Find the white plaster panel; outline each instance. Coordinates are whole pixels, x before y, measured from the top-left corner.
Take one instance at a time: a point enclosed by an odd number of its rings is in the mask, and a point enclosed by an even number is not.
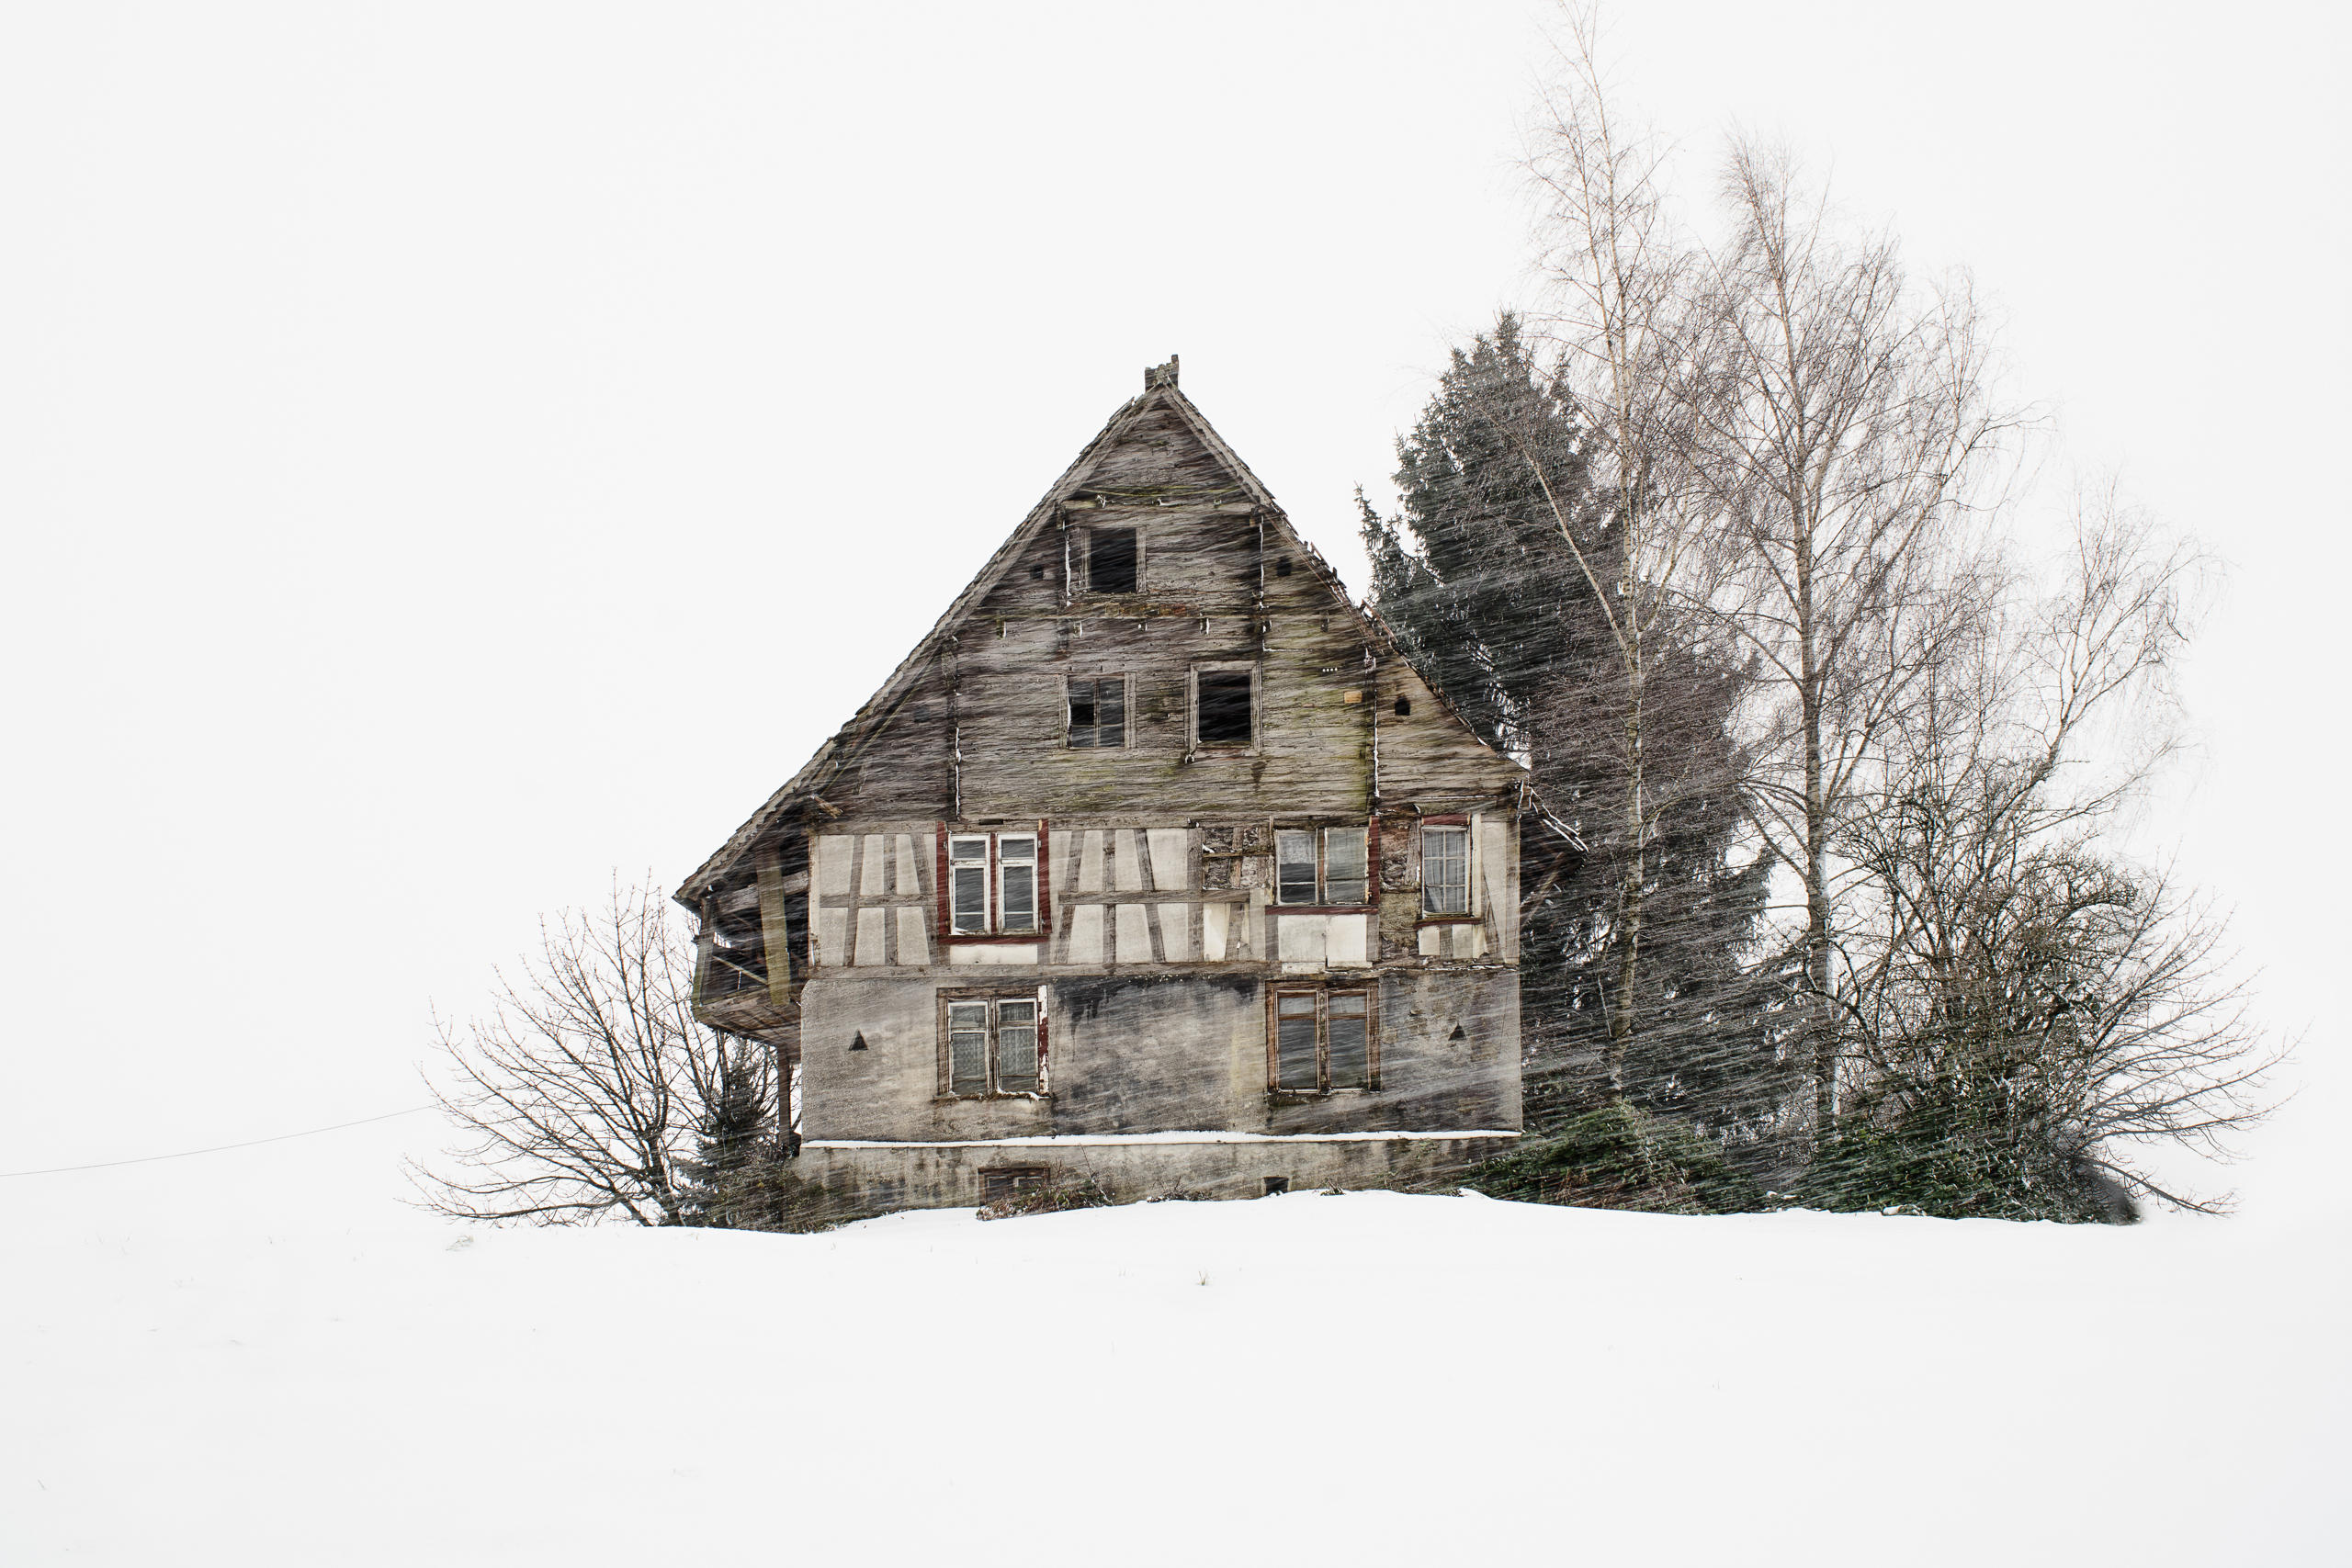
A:
[[[922,909],[910,907],[901,907],[896,909],[899,958],[902,964],[926,964],[930,963],[928,942],[928,921]]]
[[[1098,829],[1088,829],[1083,834],[1077,891],[1084,894],[1103,891],[1104,867],[1104,831]]]
[[[1502,918],[1510,906],[1505,895],[1504,879],[1508,863],[1506,852],[1507,824],[1483,815],[1475,823],[1477,846],[1477,871],[1485,894],[1481,910],[1498,919]]]
[[[1116,906],[1115,940],[1115,962],[1125,964],[1151,963],[1151,948],[1148,927],[1148,906],[1141,904],[1121,904]]]
[[[1172,963],[1188,963],[1192,961],[1189,922],[1190,905],[1162,902],[1157,908],[1162,951],[1167,961]]]
[[[904,895],[918,892],[921,886],[918,878],[915,835],[899,833],[897,837],[897,851],[894,891]]]
[[[865,839],[860,881],[860,897],[882,894],[885,890],[887,837],[880,834],[868,834]]]
[[[1487,935],[1483,927],[1476,924],[1461,924],[1449,928],[1454,932],[1454,945],[1453,955],[1459,958],[1476,958],[1484,956],[1487,951]]]
[[[1185,890],[1189,882],[1190,831],[1183,829],[1154,829],[1148,831],[1154,884],[1159,891]]]
[[[1360,915],[1339,915],[1329,917],[1328,962],[1336,965],[1362,965],[1367,962],[1367,937],[1370,917]]]
[[[1418,934],[1418,953],[1424,956],[1442,956],[1444,953],[1444,933],[1448,927],[1431,925],[1419,928]]]
[[[841,908],[820,908],[817,919],[818,953],[815,959],[816,964],[838,966],[847,964],[848,910]],[[846,882],[846,855],[843,859],[844,878]]]
[[[1211,903],[1204,906],[1203,934],[1204,957],[1210,963],[1224,962],[1227,954],[1227,925],[1232,906],[1225,903]]]
[[[824,894],[847,894],[850,890],[852,839],[842,834],[819,837],[817,843],[819,891]]]
[[[1104,908],[1098,905],[1081,906],[1073,910],[1068,958],[1072,964],[1100,964],[1104,962]]]
[[[858,966],[880,965],[886,962],[885,932],[888,911],[881,908],[866,908],[857,910],[856,940],[854,963]],[[870,869],[874,863],[868,860],[867,865]]]
[[[951,965],[1035,964],[1038,961],[1038,947],[1035,944],[1012,944],[982,943],[978,944],[956,944],[947,949]]]
[[[1141,833],[1133,829],[1114,829],[1116,839],[1116,849],[1113,865],[1114,891],[1139,891],[1142,887]]]
[[[1318,915],[1283,914],[1274,917],[1277,928],[1277,960],[1286,964],[1321,964],[1329,953],[1330,917]]]

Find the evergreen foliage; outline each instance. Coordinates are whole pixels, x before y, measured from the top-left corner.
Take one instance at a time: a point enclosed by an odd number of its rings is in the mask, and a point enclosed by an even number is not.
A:
[[[1598,588],[1619,592],[1627,571],[1616,498],[1591,484],[1575,400],[1563,376],[1540,363],[1508,312],[1453,359],[1413,433],[1398,443],[1401,514],[1385,521],[1360,501],[1375,608],[1415,668],[1482,739],[1528,762],[1545,809],[1575,833],[1582,847],[1566,853],[1535,820],[1523,831],[1521,976],[1529,1126],[1555,1129],[1620,1093],[1648,1112],[1673,1115],[1759,1163],[1770,1155],[1759,1143],[1791,1082],[1775,1052],[1771,986],[1747,977],[1740,963],[1762,916],[1768,865],[1736,860],[1743,822],[1736,789],[1741,761],[1731,724],[1747,676],[1695,638],[1675,639],[1653,657],[1645,711],[1644,919],[1623,1083],[1611,1085],[1605,1067],[1615,964],[1625,935],[1617,914],[1630,843],[1623,730],[1629,687]],[[1582,561],[1561,532],[1563,516],[1576,531]]]
[[[1763,1189],[1727,1162],[1719,1143],[1701,1137],[1678,1119],[1650,1114],[1621,1100],[1571,1116],[1531,1145],[1478,1168],[1463,1184],[1492,1198],[1646,1212],[1696,1214],[1746,1212],[1765,1206]]]
[[[768,1179],[774,1160],[770,1073],[764,1046],[747,1040],[727,1040],[717,1057],[718,1081],[696,1128],[696,1156],[679,1164],[687,1181],[684,1208],[685,1224],[727,1228],[774,1228],[775,1203]]]

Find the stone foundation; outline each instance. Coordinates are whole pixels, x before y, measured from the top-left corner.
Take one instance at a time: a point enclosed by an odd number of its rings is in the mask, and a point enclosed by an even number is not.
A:
[[[1296,1191],[1325,1189],[1445,1190],[1471,1167],[1511,1151],[1519,1136],[1512,1131],[1281,1136],[1216,1133],[1025,1138],[959,1143],[890,1143],[837,1140],[807,1141],[786,1168],[790,1224],[801,1230],[908,1209],[978,1206],[1012,1182],[1093,1180],[1117,1203],[1172,1196],[1212,1199],[1259,1198],[1275,1182]]]

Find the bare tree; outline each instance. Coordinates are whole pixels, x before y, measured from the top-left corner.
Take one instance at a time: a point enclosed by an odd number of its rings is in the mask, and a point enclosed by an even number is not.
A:
[[[1741,141],[1730,154],[1723,188],[1737,229],[1710,269],[1705,334],[1686,386],[1691,476],[1738,558],[1713,601],[1724,623],[1751,648],[1762,677],[1761,742],[1747,793],[1762,842],[1803,890],[1801,952],[1816,1137],[1829,1129],[1837,1109],[1841,874],[1834,851],[1842,817],[1870,784],[1889,731],[1925,694],[1931,676],[1964,636],[1984,588],[1969,582],[1963,539],[1980,488],[2016,419],[1995,409],[1986,386],[1987,333],[1964,279],[1923,296],[1908,287],[1891,240],[1846,241],[1834,231],[1822,198],[1801,192],[1789,162]]]
[[[2079,504],[2064,584],[2030,612],[1987,615],[1970,644],[1928,675],[1923,699],[1893,722],[1883,790],[1841,827],[1838,849],[1862,874],[1874,923],[1845,933],[1853,1117],[1867,1124],[1864,1147],[1899,1150],[1911,1173],[1873,1173],[1955,1209],[2116,1218],[2114,1184],[2195,1208],[2203,1204],[2158,1186],[2129,1151],[2165,1142],[2224,1155],[2226,1135],[2265,1114],[2259,1086],[2275,1058],[2246,1022],[2243,992],[2228,973],[2222,922],[2159,874],[2139,871],[2101,848],[2099,834],[2173,745],[2170,725],[2147,721],[2188,632],[2182,599],[2203,563],[2191,549],[2162,547],[2146,522],[2121,512],[2109,493]],[[2083,742],[2098,729],[2110,761],[2094,767]]]
[[[1593,504],[1577,507],[1544,479],[1545,465],[1503,419],[1497,422],[1540,482],[1555,525],[1593,592],[1617,669],[1605,692],[1614,723],[1590,739],[1617,752],[1616,825],[1593,838],[1614,858],[1617,886],[1611,927],[1607,1076],[1612,1091],[1623,1093],[1628,1048],[1637,1027],[1651,872],[1648,852],[1666,814],[1692,795],[1726,794],[1735,780],[1692,774],[1688,763],[1718,756],[1713,749],[1671,743],[1681,715],[1669,711],[1693,690],[1668,671],[1685,671],[1715,624],[1689,611],[1715,598],[1718,530],[1684,463],[1691,443],[1690,360],[1701,322],[1701,256],[1671,218],[1662,179],[1666,151],[1657,136],[1628,126],[1611,101],[1600,59],[1597,11],[1570,6],[1557,39],[1558,73],[1542,98],[1525,164],[1539,198],[1538,253],[1557,308],[1544,326],[1563,350],[1562,368],[1581,428],[1581,458]]]
[[[605,906],[542,921],[540,947],[516,976],[500,972],[490,1014],[460,1028],[439,1021],[442,1078],[427,1074],[432,1093],[466,1141],[449,1152],[450,1169],[410,1168],[430,1208],[456,1218],[548,1224],[581,1224],[622,1216],[646,1225],[683,1225],[730,1209],[698,1190],[697,1155],[741,1137],[746,1106],[773,1103],[767,1048],[710,1031],[693,1017],[691,942],[660,893],[616,882]]]

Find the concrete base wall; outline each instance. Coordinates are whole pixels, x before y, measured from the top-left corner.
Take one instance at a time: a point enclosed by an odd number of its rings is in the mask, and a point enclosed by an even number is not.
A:
[[[1426,1190],[1446,1189],[1471,1167],[1511,1151],[1517,1134],[1494,1133],[1399,1137],[1264,1138],[1180,1140],[1168,1134],[1148,1140],[1038,1140],[937,1145],[806,1143],[787,1168],[790,1221],[796,1228],[839,1223],[910,1208],[979,1206],[985,1172],[1043,1168],[1054,1182],[1091,1179],[1120,1203],[1174,1195],[1216,1200],[1262,1196],[1269,1179],[1284,1179],[1295,1191],[1329,1188]]]

